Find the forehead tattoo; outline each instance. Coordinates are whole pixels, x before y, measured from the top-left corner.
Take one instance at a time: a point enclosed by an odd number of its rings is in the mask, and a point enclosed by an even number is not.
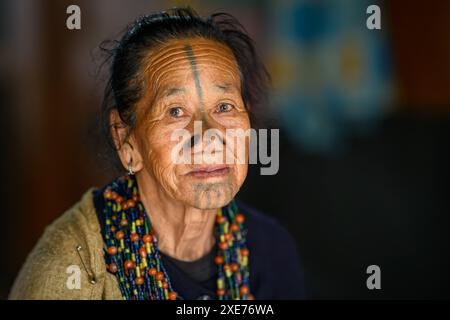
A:
[[[191,68],[192,75],[195,83],[196,92],[199,99],[200,107],[200,111],[202,119],[202,120],[206,120],[204,118],[204,105],[203,90],[200,81],[196,58],[192,49],[192,46],[188,44],[184,45],[184,50],[187,58],[190,64]]]

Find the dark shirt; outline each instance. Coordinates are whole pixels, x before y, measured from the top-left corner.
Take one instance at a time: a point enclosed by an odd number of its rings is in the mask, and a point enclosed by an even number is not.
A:
[[[250,291],[256,299],[305,299],[305,283],[296,246],[292,236],[278,223],[272,218],[257,211],[244,203],[237,201],[237,205],[246,218],[245,223],[247,231],[246,238],[249,251]],[[188,300],[201,299],[214,299],[216,282],[217,269],[214,264],[215,248],[209,254],[195,261],[189,262],[178,260],[161,253],[162,261],[170,277],[175,290],[179,298]],[[94,201],[102,231],[104,226],[104,218],[101,216],[102,212],[101,208],[103,199],[101,190],[94,192]]]
[[[206,282],[212,278],[217,276],[217,267],[214,261],[216,254],[216,250],[214,249],[202,257],[196,260],[192,261],[183,261],[167,255],[160,251],[162,259],[168,262],[175,264],[178,268],[182,269],[184,273],[192,279],[197,282]]]

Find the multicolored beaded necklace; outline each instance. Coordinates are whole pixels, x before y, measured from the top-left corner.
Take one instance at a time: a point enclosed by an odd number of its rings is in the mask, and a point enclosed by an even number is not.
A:
[[[162,262],[158,247],[158,242],[151,226],[150,220],[139,198],[137,183],[135,175],[127,175],[117,179],[105,188],[103,194],[105,203],[104,208],[105,225],[103,237],[106,246],[105,251],[105,259],[108,271],[116,275],[122,295],[126,300],[177,300],[177,294],[173,287],[169,276]],[[249,272],[248,263],[249,251],[246,246],[246,241],[242,231],[244,227],[244,217],[238,210],[237,204],[233,200],[229,205],[218,210],[216,218],[215,233],[218,250],[214,260],[218,268],[218,274],[216,286],[216,295],[219,300],[240,300],[252,299],[249,289]]]

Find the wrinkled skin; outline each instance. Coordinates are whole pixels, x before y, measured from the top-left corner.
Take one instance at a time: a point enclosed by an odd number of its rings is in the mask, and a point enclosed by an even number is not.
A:
[[[241,81],[238,66],[230,49],[225,45],[209,40],[198,38],[186,39],[172,40],[153,52],[149,52],[143,64],[142,77],[145,89],[143,97],[136,106],[137,122],[135,129],[128,137],[124,129],[113,130],[119,155],[125,168],[131,159],[133,169],[136,173],[142,200],[147,210],[159,240],[160,250],[182,260],[191,260],[199,258],[210,250],[214,244],[213,229],[216,210],[230,202],[244,182],[247,172],[247,163],[222,165],[194,164],[175,164],[172,158],[172,150],[180,141],[171,141],[171,134],[178,129],[185,129],[194,134],[194,121],[201,121],[203,132],[212,127],[223,133],[224,151],[228,147],[225,130],[238,128],[246,130],[250,127],[249,117],[241,96]],[[113,123],[120,122],[118,115],[114,112],[110,117]],[[198,157],[198,153],[194,147],[192,155]],[[239,152],[237,147],[232,150],[233,155]],[[225,160],[225,153],[216,156]],[[205,141],[196,143],[205,145]],[[248,152],[248,143],[244,147]],[[218,174],[210,174],[211,170]],[[191,142],[186,139],[183,143]]]

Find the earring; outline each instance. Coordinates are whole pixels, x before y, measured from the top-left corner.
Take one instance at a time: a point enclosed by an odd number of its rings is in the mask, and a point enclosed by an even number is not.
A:
[[[134,175],[135,172],[133,171],[132,166],[132,159],[130,159],[130,161],[128,163],[128,174],[130,175]]]

